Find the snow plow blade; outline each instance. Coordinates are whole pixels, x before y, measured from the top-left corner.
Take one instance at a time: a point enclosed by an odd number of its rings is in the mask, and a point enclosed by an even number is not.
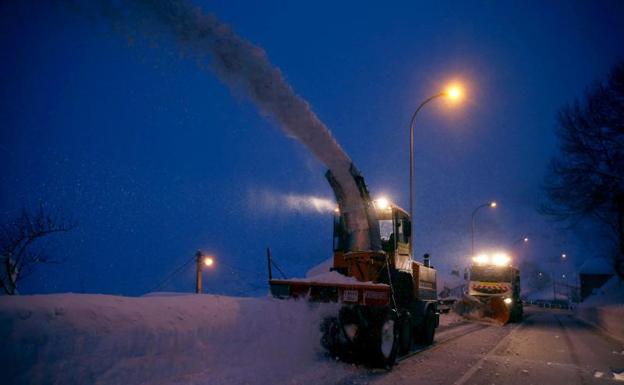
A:
[[[511,314],[508,306],[504,303],[503,298],[496,296],[481,298],[465,295],[461,300],[456,303],[453,310],[460,315],[467,319],[493,322],[497,324],[503,325],[509,322]]]

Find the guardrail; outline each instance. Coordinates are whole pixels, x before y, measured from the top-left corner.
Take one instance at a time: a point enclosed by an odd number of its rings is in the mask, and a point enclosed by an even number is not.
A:
[[[528,306],[534,306],[544,308],[573,310],[577,304],[571,302],[559,300],[554,301],[542,300],[523,300],[523,305]],[[458,299],[452,298],[454,299],[438,299],[438,308],[439,312],[444,314],[449,312],[454,306]]]
[[[547,300],[523,300],[524,305],[541,307],[541,308],[564,309],[573,310],[577,304],[566,301],[558,300],[549,301]]]

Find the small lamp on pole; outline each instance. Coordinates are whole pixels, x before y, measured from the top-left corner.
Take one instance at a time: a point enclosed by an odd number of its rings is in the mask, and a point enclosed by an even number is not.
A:
[[[203,292],[202,274],[204,268],[211,268],[214,264],[214,259],[212,256],[206,255],[200,250],[197,250],[196,255],[196,293],[198,294]]]
[[[485,203],[478,206],[474,209],[471,215],[471,256],[474,256],[474,243],[475,223],[475,218],[476,214],[480,209],[485,207],[496,208],[498,203],[494,201],[490,201],[492,202]]]

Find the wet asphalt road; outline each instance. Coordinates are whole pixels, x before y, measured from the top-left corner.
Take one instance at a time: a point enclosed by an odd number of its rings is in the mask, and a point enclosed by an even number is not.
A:
[[[401,360],[392,371],[373,371],[363,372],[341,379],[340,384],[417,384],[490,385],[494,384],[527,385],[624,384],[624,344],[594,328],[576,319],[568,311],[540,309],[528,306],[525,310],[526,317],[523,323],[501,326],[478,323],[464,323],[439,330],[434,345]],[[619,381],[617,373],[622,373]]]

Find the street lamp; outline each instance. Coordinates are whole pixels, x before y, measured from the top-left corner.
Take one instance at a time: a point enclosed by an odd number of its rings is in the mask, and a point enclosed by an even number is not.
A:
[[[476,213],[477,213],[479,209],[486,207],[495,208],[497,207],[497,203],[494,201],[490,201],[492,202],[485,203],[478,206],[474,209],[471,215],[471,255],[474,256],[474,237],[475,219]]]
[[[414,130],[415,120],[418,113],[425,105],[431,101],[440,97],[447,97],[451,100],[456,101],[460,99],[463,93],[461,88],[456,85],[451,85],[444,91],[434,95],[426,99],[417,107],[412,116],[410,122],[410,137],[409,160],[409,207],[410,221],[413,221],[413,180],[414,136]],[[411,226],[410,231],[410,254],[413,259],[413,230],[414,226]]]
[[[529,238],[525,236],[523,237],[519,237],[521,238],[516,239],[512,245],[513,246],[514,246],[521,242],[526,243],[530,242],[529,241]]]
[[[202,293],[203,289],[202,284],[202,276],[203,268],[206,267],[211,268],[214,264],[214,257],[207,255],[205,255],[198,249],[195,255],[196,257],[196,294]]]

